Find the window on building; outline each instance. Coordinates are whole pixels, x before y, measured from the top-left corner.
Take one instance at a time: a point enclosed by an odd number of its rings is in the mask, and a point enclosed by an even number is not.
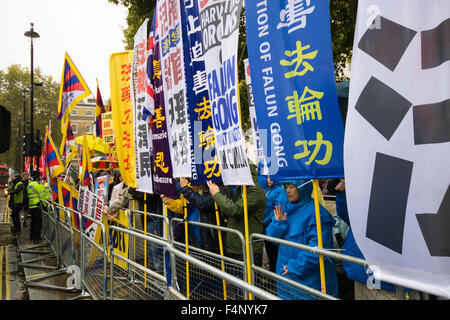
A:
[[[73,109],[71,113],[71,115],[76,116],[78,116],[78,110],[77,109]]]
[[[93,111],[91,110],[86,110],[86,116],[92,116],[93,115]]]
[[[71,124],[72,130],[72,131],[74,134],[78,133],[78,125],[76,124]]]
[[[86,125],[86,134],[92,134],[92,130],[93,126],[91,125]]]

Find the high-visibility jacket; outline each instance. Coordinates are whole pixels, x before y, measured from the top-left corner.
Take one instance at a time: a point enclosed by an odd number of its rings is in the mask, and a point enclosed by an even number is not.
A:
[[[28,193],[29,208],[31,209],[36,208],[40,206],[40,202],[45,200],[45,189],[43,185],[36,181],[30,181],[28,185],[27,193]]]
[[[46,199],[49,201],[51,200],[51,191],[49,186],[47,182],[44,185],[45,192],[44,194]]]
[[[23,204],[23,198],[24,186],[22,182],[20,181],[16,183],[14,187],[14,205],[18,205]]]

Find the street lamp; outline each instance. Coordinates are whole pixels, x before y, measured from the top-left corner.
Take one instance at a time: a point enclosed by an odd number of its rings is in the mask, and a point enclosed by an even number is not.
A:
[[[33,60],[33,38],[38,38],[41,36],[36,32],[34,30],[34,23],[30,23],[30,30],[25,32],[24,34],[25,36],[30,38],[31,42],[30,53],[31,51],[31,60],[30,81],[30,130],[32,135],[34,136],[33,119],[33,104],[34,94],[33,90],[34,86],[34,76],[33,71],[34,73]]]

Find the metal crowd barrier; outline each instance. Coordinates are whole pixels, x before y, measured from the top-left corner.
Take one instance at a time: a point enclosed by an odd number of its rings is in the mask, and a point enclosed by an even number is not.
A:
[[[246,282],[206,263],[190,255],[188,255],[177,249],[169,241],[159,239],[155,237],[143,235],[140,233],[113,226],[111,226],[110,229],[125,233],[131,236],[137,237],[162,247],[169,252],[171,256],[175,256],[180,259],[189,263],[210,273],[218,278],[223,280],[244,290],[250,292],[260,299],[278,300],[279,298],[255,286],[250,285]],[[142,287],[144,285],[142,273],[146,273],[151,274],[154,278],[159,280],[158,286],[159,285],[165,295],[166,299],[174,298],[179,299],[185,298],[183,294],[173,287],[173,282],[171,286],[167,287],[167,280],[166,278],[147,268],[128,259],[116,254],[111,249],[111,270],[110,274],[112,283],[111,284],[110,298],[114,300],[114,293],[116,290],[114,287],[114,282],[116,280],[114,259],[118,258],[118,259],[127,263],[137,269],[141,272],[141,277],[138,279],[132,279],[133,284],[138,283]]]
[[[35,279],[25,284],[52,289],[65,289],[37,283],[39,280],[57,274],[75,272],[74,268],[79,267],[79,277],[78,286],[64,288],[69,291],[81,291],[80,295],[72,299],[82,298],[140,300],[144,299],[237,300],[248,299],[250,294],[262,299],[279,299],[287,294],[293,299],[301,298],[336,300],[334,297],[286,278],[255,265],[252,244],[257,241],[269,241],[291,247],[296,250],[305,250],[327,257],[358,264],[368,268],[367,261],[330,250],[307,246],[260,234],[250,234],[251,282],[247,280],[245,245],[244,237],[239,231],[230,228],[176,218],[169,219],[165,216],[133,210],[129,212],[130,223],[128,227],[111,224],[107,235],[104,224],[93,218],[51,202],[43,213],[43,236],[57,258],[58,264],[57,270],[47,276]],[[234,233],[240,238],[242,245],[243,262],[214,252],[206,251],[189,243],[187,249],[184,240],[175,241],[175,224],[186,224],[191,227],[207,228],[212,231],[221,232],[225,239],[227,234]],[[128,237],[128,255],[124,256],[114,251],[114,242],[118,238]],[[144,217],[158,222],[161,227],[159,235],[145,231]],[[99,231],[100,245],[95,241],[91,232],[94,224]],[[64,215],[64,219],[60,219],[60,210]]]
[[[172,280],[178,291],[192,300],[217,299],[222,300],[242,300],[248,298],[248,292],[232,285],[228,283],[223,279],[218,277],[202,267],[192,266],[184,259],[180,257],[174,257]],[[215,268],[228,273],[246,282],[247,282],[247,274],[245,271],[245,260],[241,261],[209,251],[204,250],[196,246],[188,244],[188,253],[202,262]],[[178,218],[172,218],[169,225],[170,236],[173,240],[174,248],[186,253],[186,246],[185,242],[175,241],[174,229],[176,224],[182,224],[186,223],[190,226],[209,229],[210,231],[215,230],[222,233],[222,237],[225,239],[227,235],[232,233],[237,235],[241,241],[242,253],[245,258],[245,243],[244,236],[237,230],[225,227],[193,221],[188,221]],[[191,232],[190,236],[194,236]],[[222,244],[225,245],[225,240]]]
[[[253,283],[261,288],[279,296],[288,296],[292,299],[313,299],[338,300],[336,297],[329,295],[310,287],[304,285],[257,266],[253,262],[254,258],[252,245],[250,245],[251,268],[252,272]],[[367,261],[355,257],[316,247],[312,247],[305,245],[288,241],[281,239],[268,236],[261,234],[250,234],[250,244],[253,244],[256,239],[273,242],[273,243],[285,245],[295,249],[308,251],[318,255],[322,255],[326,257],[349,262],[368,267]]]

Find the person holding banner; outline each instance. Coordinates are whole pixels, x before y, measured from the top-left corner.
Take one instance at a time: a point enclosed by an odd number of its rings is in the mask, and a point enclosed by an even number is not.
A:
[[[245,235],[244,226],[244,208],[242,186],[237,186],[234,190],[230,200],[220,189],[218,185],[214,184],[210,181],[208,181],[209,192],[213,197],[220,211],[227,219],[227,227],[236,229]],[[255,186],[247,186],[247,197],[249,234],[256,233],[262,234],[263,230],[263,226],[266,197],[264,190],[257,182],[257,177],[256,166],[249,159],[251,173]],[[243,261],[243,258],[241,242],[237,235],[233,234],[228,234],[226,238],[226,255],[237,260]],[[262,265],[263,242],[257,242],[253,244],[254,262],[258,267]]]
[[[182,193],[186,200],[199,210],[199,222],[216,225],[216,221],[214,200],[206,185],[200,185],[195,190],[190,186],[185,178],[180,178],[181,193]],[[219,253],[219,244],[217,231],[206,228],[200,228],[201,248],[209,252]],[[224,225],[224,220],[221,216],[221,225]],[[226,193],[222,190],[223,193]]]
[[[289,202],[283,207],[279,204],[274,211],[274,216],[273,220],[267,227],[267,235],[289,241],[294,242],[313,247],[318,247],[318,238],[316,224],[314,201],[311,196],[313,189],[311,181],[299,179],[297,180],[282,180],[285,187]],[[321,287],[319,260],[319,255],[306,251],[283,245],[279,245],[276,269],[276,273],[284,277],[320,291]],[[332,229],[334,221],[329,212],[320,205],[320,216],[322,228],[323,247],[330,250],[333,246]],[[327,294],[338,297],[338,286],[337,277],[334,264],[330,259],[325,257],[325,270]],[[277,293],[281,298],[289,300],[304,299],[309,300],[314,298],[299,290],[295,290],[281,281],[277,281]]]

